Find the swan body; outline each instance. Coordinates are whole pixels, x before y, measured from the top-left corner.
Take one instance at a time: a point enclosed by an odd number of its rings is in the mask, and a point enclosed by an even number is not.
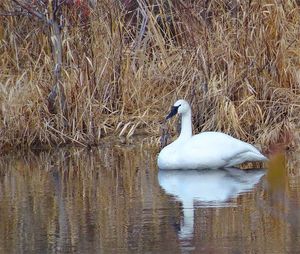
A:
[[[161,169],[205,169],[209,168],[214,169],[232,167],[248,161],[266,161],[267,159],[260,151],[250,144],[247,143],[220,132],[205,132],[192,136],[191,109],[189,103],[184,100],[178,100],[174,105],[167,119],[178,113],[181,115],[181,132],[177,140],[162,149],[158,156],[158,167]]]

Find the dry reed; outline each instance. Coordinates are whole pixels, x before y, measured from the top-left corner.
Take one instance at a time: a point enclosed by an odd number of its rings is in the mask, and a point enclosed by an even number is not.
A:
[[[112,135],[128,138],[137,134],[149,134],[157,143],[160,132],[160,123],[172,103],[178,98],[187,98],[193,105],[195,131],[216,130],[225,132],[243,140],[261,144],[265,150],[273,143],[292,144],[299,124],[299,87],[300,83],[299,60],[300,41],[299,36],[300,9],[297,1],[258,0],[226,1],[179,1],[157,0],[146,6],[145,1],[132,1],[132,6],[123,6],[112,1],[99,0],[91,9],[85,20],[70,8],[64,8],[65,24],[62,30],[63,61],[62,72],[62,84],[66,96],[67,110],[64,114],[60,112],[49,112],[47,97],[53,85],[53,59],[48,27],[36,19],[26,16],[1,15],[0,20],[0,52],[1,56],[0,83],[0,147],[2,151],[11,147],[51,146],[72,143],[88,146],[100,143],[103,137]],[[0,5],[2,14],[17,7],[9,0],[4,0]]]

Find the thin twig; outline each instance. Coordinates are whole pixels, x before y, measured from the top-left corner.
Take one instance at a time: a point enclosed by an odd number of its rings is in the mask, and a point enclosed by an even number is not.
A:
[[[43,14],[33,9],[24,3],[18,0],[11,0],[21,7],[26,10],[31,14],[34,16],[35,16],[47,24],[50,25],[52,24],[52,20],[47,19],[47,17]]]
[[[50,125],[47,124],[47,128],[48,127],[57,133],[65,137],[66,138],[67,138],[72,141],[81,145],[85,147],[86,147],[88,146],[83,143],[73,138],[68,136],[62,132],[56,129]]]
[[[0,12],[0,16],[28,16],[29,13],[27,12],[17,11],[13,11],[15,12],[8,12],[4,13]]]

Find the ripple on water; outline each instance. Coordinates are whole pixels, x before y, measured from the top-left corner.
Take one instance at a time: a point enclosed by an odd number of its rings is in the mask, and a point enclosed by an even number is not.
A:
[[[188,171],[158,172],[156,164],[156,150],[145,145],[127,146],[107,146],[89,151],[82,149],[63,149],[36,154],[20,155],[10,155],[0,158],[0,253],[161,253],[291,253],[300,248],[299,230],[300,182],[298,161],[294,159],[284,164],[284,188],[269,188],[277,174],[269,173],[272,168],[265,171],[241,171],[236,169],[216,171]]]

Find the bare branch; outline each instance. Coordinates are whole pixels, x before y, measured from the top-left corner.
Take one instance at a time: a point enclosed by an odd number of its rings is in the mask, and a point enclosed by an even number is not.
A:
[[[19,0],[11,0],[21,7],[26,10],[31,14],[34,16],[35,16],[47,24],[50,25],[52,24],[52,21],[47,19],[47,17],[43,14],[35,10],[26,4]]]

